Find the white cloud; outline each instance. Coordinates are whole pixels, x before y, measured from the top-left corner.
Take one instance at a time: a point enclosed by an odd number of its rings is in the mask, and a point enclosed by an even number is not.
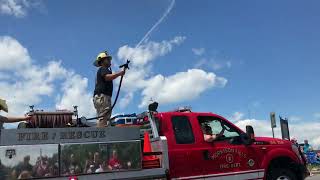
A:
[[[42,96],[51,96],[55,90],[54,81],[59,78],[61,74],[50,72],[54,65],[55,66],[60,65],[60,62],[52,61],[47,65],[42,67],[34,65],[26,66],[26,68],[15,72],[9,72],[12,76],[12,80],[0,80],[0,87],[1,89],[0,96],[8,100],[8,103],[10,107],[10,114],[22,114],[28,110],[28,105],[38,104],[41,102]]]
[[[0,0],[0,12],[4,14],[11,15],[18,17],[24,17],[27,13],[27,8],[31,6],[30,5],[29,1],[25,0]]]
[[[236,112],[231,116],[231,120],[235,122],[239,121],[240,120],[244,117],[244,114],[240,112]]]
[[[46,11],[43,1],[35,0],[0,0],[0,14],[8,15],[20,18],[27,16],[28,12],[31,8],[36,8],[36,9],[41,11],[44,12]]]
[[[256,136],[261,136],[272,137],[272,131],[270,123],[271,122],[266,120],[248,119],[242,119],[244,120],[240,120],[234,124],[239,127],[244,131],[245,131],[246,127],[246,125],[250,125],[253,126]],[[275,137],[280,138],[281,136],[281,132],[277,130],[279,130],[279,128],[276,128],[275,131]]]
[[[314,115],[313,115],[316,120],[320,120],[320,113],[314,113]]]
[[[8,36],[0,36],[0,70],[10,70],[20,68],[24,66],[29,66],[31,63],[31,59],[26,48],[23,47],[19,42],[12,38]]]
[[[0,78],[0,97],[6,99],[8,103],[10,112],[9,115],[21,115],[29,110],[29,105],[34,105],[39,108],[37,105],[41,105],[44,97],[54,97],[61,93],[61,97],[57,99],[57,107],[66,108],[73,110],[72,105],[78,105],[79,109],[80,115],[92,115],[94,114],[92,102],[90,102],[91,95],[87,91],[87,79],[82,77],[71,70],[63,67],[60,61],[51,61],[47,64],[42,66],[34,64],[29,55],[28,50],[21,45],[16,39],[7,36],[3,37],[0,37],[0,74],[5,74],[11,77],[9,78]]]
[[[223,64],[215,62],[216,61],[212,61],[211,64],[211,65],[214,71],[215,70],[219,70],[223,68]]]
[[[199,60],[198,60],[194,66],[194,68],[200,68],[204,66],[207,62],[208,61],[204,58],[203,58]]]
[[[119,105],[121,109],[122,107],[122,109],[128,106],[129,104],[132,100],[134,95],[133,92],[130,92],[126,94],[125,97],[120,100]]]
[[[5,73],[1,72],[0,73],[0,80],[8,80],[12,77],[11,76]]]
[[[302,120],[302,118],[298,116],[290,116],[288,119],[289,121],[294,122],[298,122]]]
[[[291,124],[289,120],[289,124],[290,136],[292,138],[296,138],[299,142],[303,142],[303,140],[308,139],[310,143],[311,144],[312,144],[314,148],[319,149],[320,149],[320,124],[319,122],[313,123],[315,122],[291,122]],[[245,119],[243,119],[236,122],[235,121],[235,125],[239,127],[244,131],[245,131],[246,125],[250,125],[253,126],[256,136],[272,137],[272,132],[271,125],[269,120]],[[278,123],[276,128],[274,129],[276,138],[281,138],[281,131],[280,124]]]
[[[153,42],[151,41],[137,47],[136,48],[130,47],[127,45],[120,47],[117,54],[119,59],[128,59],[132,60],[132,65],[137,67],[139,66],[143,66],[145,65],[156,58],[160,56],[164,56],[165,55],[171,51],[174,45],[179,45],[187,38],[180,36],[178,36],[173,39],[169,41],[163,41],[159,43],[157,42]]]
[[[125,97],[120,100],[120,107],[123,108],[130,103],[134,94],[138,91],[141,91],[142,99],[139,106],[141,108],[146,106],[149,102],[151,98],[156,101],[163,104],[179,102],[190,100],[197,97],[210,88],[215,87],[224,87],[227,81],[225,78],[216,76],[213,72],[206,72],[200,69],[190,69],[185,72],[180,72],[167,77],[160,74],[156,75],[152,75],[152,61],[158,57],[163,56],[172,51],[173,47],[181,44],[186,39],[185,37],[177,36],[171,40],[159,42],[147,42],[144,44],[135,48],[127,46],[120,47],[118,53],[118,58],[123,60],[128,59],[132,60],[132,67],[125,75],[123,83],[123,89],[126,93]]]
[[[225,68],[231,68],[232,64],[231,61],[218,60],[217,58],[202,58],[198,60],[197,60],[194,66],[196,68],[207,68],[217,71],[215,70],[219,70]]]
[[[205,53],[205,49],[203,48],[192,48],[193,53],[198,56],[200,56],[204,54]]]
[[[195,99],[202,93],[206,90],[212,87],[224,87],[227,82],[228,81],[224,78],[216,76],[214,73],[208,73],[202,70],[198,69],[190,69],[186,72],[180,72],[175,74],[171,76],[165,77],[162,75],[158,75],[154,77],[147,80],[147,85],[142,92],[143,97],[141,103],[138,107],[143,107],[147,105],[150,99],[152,99],[162,104],[173,103]]]
[[[87,91],[88,83],[88,79],[84,78],[77,74],[72,74],[63,84],[62,88],[63,94],[58,100],[56,106],[57,109],[69,109],[67,110],[73,109],[73,106],[76,105],[78,106],[78,111],[80,116],[85,115],[90,117],[95,116],[95,110],[93,106],[92,95],[92,94]]]
[[[177,36],[171,40],[159,42],[153,42],[151,41],[144,44],[135,48],[131,47],[127,45],[120,47],[117,54],[119,59],[125,60],[130,59],[132,63],[130,65],[130,70],[127,71],[123,81],[122,89],[126,94],[120,101],[120,107],[125,108],[130,102],[133,98],[127,98],[133,96],[135,92],[142,89],[146,87],[147,79],[151,74],[152,65],[149,64],[156,58],[165,55],[171,51],[174,45],[180,45],[186,38],[181,36]]]

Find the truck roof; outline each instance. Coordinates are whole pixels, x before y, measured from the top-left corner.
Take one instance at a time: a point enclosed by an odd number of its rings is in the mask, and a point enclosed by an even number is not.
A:
[[[217,114],[215,114],[211,112],[193,112],[187,111],[183,112],[175,111],[169,111],[165,112],[161,112],[157,114],[163,114],[178,115],[186,115],[190,114],[194,115],[199,116],[199,115],[204,116],[208,115],[213,116],[222,117],[224,119],[223,117]]]

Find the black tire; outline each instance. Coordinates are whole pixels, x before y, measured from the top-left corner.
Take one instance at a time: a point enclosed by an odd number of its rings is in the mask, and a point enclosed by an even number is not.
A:
[[[267,180],[297,180],[297,178],[295,174],[294,174],[292,170],[284,168],[281,168],[277,169],[272,169],[269,173]]]

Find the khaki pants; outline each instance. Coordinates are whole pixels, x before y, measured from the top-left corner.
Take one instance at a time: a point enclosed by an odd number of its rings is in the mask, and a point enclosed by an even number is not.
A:
[[[104,94],[99,94],[101,95],[95,95],[93,99],[93,103],[96,110],[98,116],[105,116],[97,119],[97,127],[105,127],[110,125],[108,124],[111,124],[110,120],[112,112],[111,113],[111,109],[110,111],[112,105],[111,104],[111,97]]]

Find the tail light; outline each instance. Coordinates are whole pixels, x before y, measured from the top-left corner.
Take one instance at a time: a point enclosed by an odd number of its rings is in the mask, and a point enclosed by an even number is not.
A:
[[[78,180],[77,176],[72,176],[68,178],[70,179],[68,180]]]

